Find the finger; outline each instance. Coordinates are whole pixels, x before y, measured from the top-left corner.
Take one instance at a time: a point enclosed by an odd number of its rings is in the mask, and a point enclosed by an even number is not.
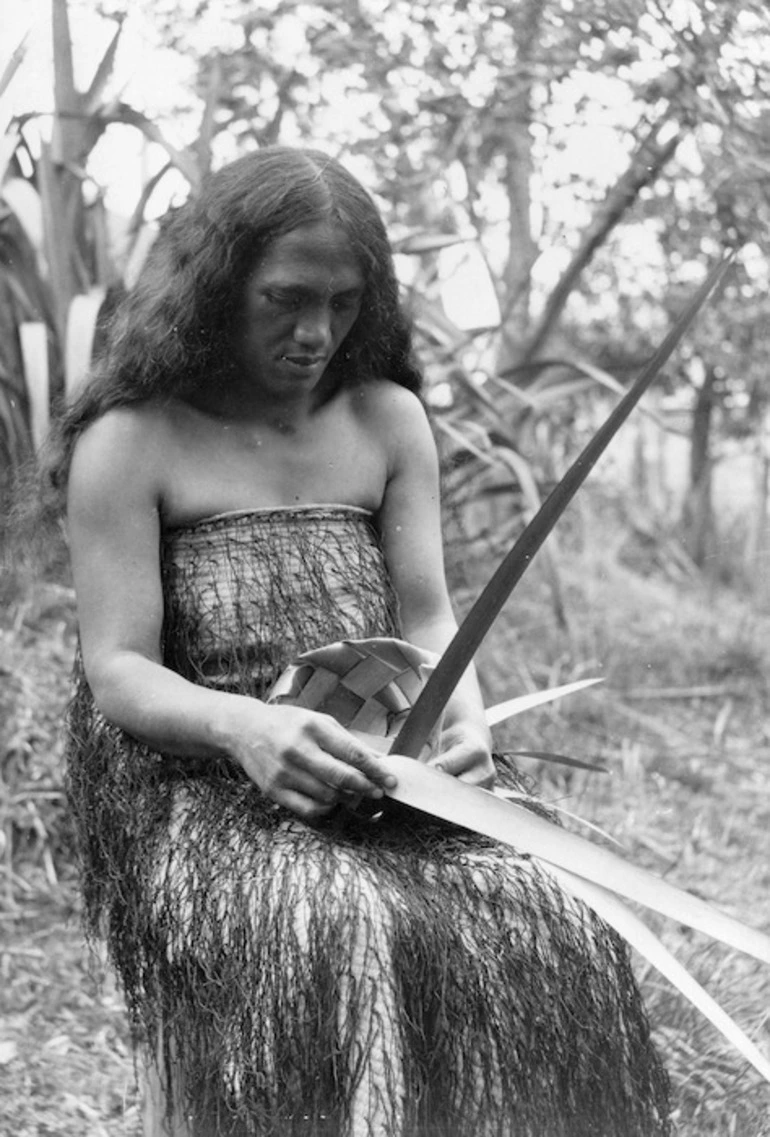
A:
[[[364,795],[368,797],[378,798],[383,795],[383,786],[371,779],[355,765],[323,752],[313,764],[313,774],[329,786],[339,795],[351,796]],[[388,784],[395,784],[395,778],[387,779]],[[380,784],[384,779],[380,778]]]
[[[325,748],[335,744],[328,737],[322,745],[313,739],[307,740],[292,750],[289,766],[281,775],[281,783],[288,788],[297,788],[312,795],[314,786],[322,785],[336,797],[342,794],[349,795],[375,797],[382,796],[382,789],[355,766],[334,756]],[[337,751],[346,752],[343,739],[343,746],[337,745]]]
[[[333,785],[303,771],[295,771],[292,779],[291,790],[309,798],[324,806],[334,806],[342,802],[347,805],[354,804],[361,801],[364,795],[360,792]],[[377,791],[378,798],[382,795]]]
[[[332,779],[330,783],[339,789],[344,789],[353,792],[367,792],[361,789],[361,775],[370,788],[392,788],[396,783],[396,778],[384,768],[378,756],[361,745],[353,735],[346,731],[331,719],[327,719],[324,725],[326,729],[321,745],[326,754],[335,760],[334,768],[326,766]]]
[[[339,801],[340,795],[337,789],[326,781],[305,770],[295,767],[286,778],[286,792],[295,792],[316,802],[320,805],[333,806]]]
[[[468,784],[477,786],[487,789],[491,788],[495,782],[495,774],[494,769],[490,769],[486,766],[477,766],[463,772],[458,775],[458,780],[462,781]]]
[[[465,748],[454,748],[435,755],[429,760],[429,764],[434,765],[445,772],[457,777],[471,767],[476,757]]]
[[[454,748],[438,755],[429,762],[431,764],[468,784],[486,787],[492,786],[495,779],[495,772],[493,764],[489,755],[464,748]]]
[[[279,796],[279,804],[289,809],[303,820],[309,822],[317,821],[328,815],[335,806],[323,804],[313,798],[293,790],[286,790]]]
[[[278,803],[287,792],[293,792],[316,801],[320,804],[333,806],[337,801],[339,796],[332,785],[317,776],[306,762],[301,761],[301,755],[297,754],[292,761],[269,770],[266,776],[260,778],[252,775],[253,779],[267,797]]]

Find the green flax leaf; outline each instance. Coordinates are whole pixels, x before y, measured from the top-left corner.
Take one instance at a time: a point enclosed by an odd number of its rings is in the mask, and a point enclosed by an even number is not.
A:
[[[700,309],[723,278],[733,259],[733,254],[728,254],[711,272],[625,395],[545,501],[504,559],[466,617],[411,710],[392,747],[394,753],[411,757],[418,756],[461,677],[498,614],[535,555],[596,462],[679,343]]]
[[[478,832],[602,886],[622,896],[715,938],[770,965],[770,937],[714,908],[699,898],[575,834],[564,830],[514,802],[504,800],[496,794],[465,783],[435,768],[391,752],[380,759],[397,780],[397,785],[385,792],[393,799],[460,826]]]
[[[567,695],[602,682],[601,677],[576,681],[552,688],[516,697],[487,709],[486,714],[487,724],[492,727],[509,718]]]
[[[770,1062],[723,1009],[665,947],[656,935],[628,908],[615,895],[567,870],[548,865],[544,868],[558,879],[566,891],[585,902],[678,989],[723,1035],[766,1080],[770,1083]]]

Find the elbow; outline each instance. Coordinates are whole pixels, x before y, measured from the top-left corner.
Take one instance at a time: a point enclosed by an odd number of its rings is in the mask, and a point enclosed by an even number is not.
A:
[[[136,700],[135,693],[138,688],[139,672],[148,661],[144,656],[132,651],[98,652],[90,658],[84,655],[84,671],[96,708],[109,722],[124,728],[133,720],[132,707]]]

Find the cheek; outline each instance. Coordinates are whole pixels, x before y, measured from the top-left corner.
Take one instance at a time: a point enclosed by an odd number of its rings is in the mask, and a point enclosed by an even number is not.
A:
[[[352,330],[356,324],[361,313],[357,311],[356,312],[343,314],[335,323],[335,336],[338,344],[344,340]]]
[[[241,343],[266,344],[276,339],[280,339],[290,333],[294,321],[291,315],[276,312],[274,308],[256,302],[243,308],[237,330],[237,336]]]

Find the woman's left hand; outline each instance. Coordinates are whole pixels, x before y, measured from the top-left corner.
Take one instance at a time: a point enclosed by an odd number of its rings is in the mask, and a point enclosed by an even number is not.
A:
[[[440,739],[440,752],[429,759],[429,763],[467,783],[487,788],[491,787],[495,779],[495,770],[491,755],[488,736],[475,726],[465,723],[456,723],[442,731]]]

